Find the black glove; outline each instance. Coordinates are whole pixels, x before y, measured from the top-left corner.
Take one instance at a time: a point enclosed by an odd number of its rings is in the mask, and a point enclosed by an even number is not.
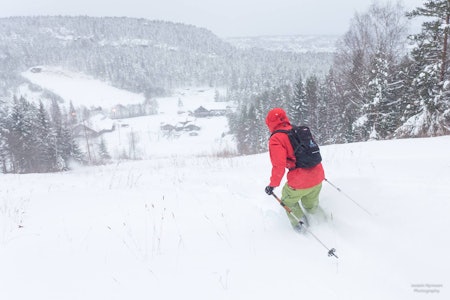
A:
[[[274,188],[275,187],[270,186],[266,186],[265,191],[268,195],[272,195]]]

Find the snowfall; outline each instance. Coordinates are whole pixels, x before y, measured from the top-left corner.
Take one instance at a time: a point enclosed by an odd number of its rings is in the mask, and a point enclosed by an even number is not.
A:
[[[225,135],[228,127],[224,116],[193,120],[201,129],[197,136],[187,135],[168,137],[160,133],[159,124],[179,117],[179,99],[192,108],[211,103],[215,90],[189,88],[178,91],[177,96],[158,99],[161,113],[157,115],[123,120],[127,126],[106,135],[107,146],[114,157],[130,145],[126,131],[134,130],[138,136],[139,160],[122,160],[115,158],[110,164],[92,167],[74,166],[67,172],[48,174],[0,174],[0,299],[15,300],[184,299],[450,299],[450,235],[444,231],[450,228],[450,136],[321,146],[326,178],[339,189],[324,181],[320,198],[321,216],[310,215],[310,233],[299,234],[292,230],[283,209],[274,198],[263,193],[268,182],[271,168],[268,153],[237,157],[222,157],[221,151],[233,148],[233,140]],[[335,248],[338,258],[327,256],[330,248]],[[53,79],[41,82],[49,89]],[[280,196],[281,187],[273,191]]]

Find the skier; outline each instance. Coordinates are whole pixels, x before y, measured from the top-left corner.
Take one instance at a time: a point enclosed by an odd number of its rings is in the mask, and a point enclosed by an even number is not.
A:
[[[295,168],[295,157],[294,150],[287,134],[278,131],[269,138],[269,150],[272,167],[270,181],[269,185],[265,188],[265,192],[270,196],[273,192],[274,188],[278,187],[285,173],[285,167],[289,170],[287,174],[287,181],[282,190],[282,195],[281,199],[284,204],[291,209],[294,215],[305,224],[307,222],[303,211],[299,203],[300,200],[303,207],[309,213],[315,213],[318,207],[319,201],[319,196],[324,178],[325,178],[323,167],[321,163],[311,168]],[[284,110],[280,108],[274,108],[268,112],[266,119],[266,123],[271,134],[277,130],[288,130],[292,129],[290,122]],[[288,217],[294,229],[298,231],[302,231],[302,224],[297,222],[289,213]]]

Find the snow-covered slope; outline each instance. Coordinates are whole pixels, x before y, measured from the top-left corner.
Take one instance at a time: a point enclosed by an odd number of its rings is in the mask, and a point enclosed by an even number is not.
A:
[[[109,108],[119,104],[125,105],[130,104],[137,104],[141,103],[145,100],[143,95],[130,92],[113,87],[109,83],[98,80],[90,76],[77,72],[72,72],[60,67],[48,66],[36,66],[22,73],[23,76],[33,83],[58,95],[67,103],[72,102],[74,106],[84,106],[89,108],[93,106],[99,106]],[[27,97],[26,89],[18,91],[23,96]]]
[[[354,200],[356,204],[325,182],[320,200],[327,219],[311,216],[311,231],[325,244],[322,245],[309,234],[301,235],[293,232],[282,208],[263,191],[270,174],[269,154],[231,158],[217,158],[217,153],[233,147],[233,143],[222,135],[227,129],[226,117],[192,118],[178,112],[217,105],[213,100],[216,91],[212,89],[191,88],[179,90],[171,97],[157,99],[160,115],[115,120],[118,129],[102,136],[114,158],[134,150],[141,161],[115,163],[105,166],[80,168],[57,174],[0,175],[0,300],[51,299],[254,299],[449,299],[450,237],[445,231],[450,225],[450,185],[450,137],[372,142],[321,147],[328,179]],[[166,135],[159,129],[162,124],[174,124],[189,121],[202,129],[194,136],[185,133]],[[41,85],[54,90],[60,86],[61,71],[42,75]],[[105,83],[90,88],[91,80],[72,73],[72,81],[87,84],[86,91],[102,91]],[[59,94],[76,99],[82,99],[77,88],[62,88]],[[339,259],[328,257],[326,248],[336,248]],[[98,105],[96,97],[91,105]],[[130,147],[133,139],[137,147]]]
[[[211,157],[177,156],[79,169],[59,174],[0,175],[0,299],[16,300],[43,299],[346,299],[449,299],[450,237],[445,231],[450,225],[448,214],[450,210],[450,137],[361,143],[322,147],[327,178],[370,212],[371,216],[324,182],[321,204],[327,215],[327,221],[313,220],[311,229],[327,246],[336,248],[339,259],[327,257],[327,250],[310,235],[299,235],[291,230],[283,210],[273,198],[264,194],[270,171],[269,154],[221,159]],[[184,147],[193,147],[188,140]]]

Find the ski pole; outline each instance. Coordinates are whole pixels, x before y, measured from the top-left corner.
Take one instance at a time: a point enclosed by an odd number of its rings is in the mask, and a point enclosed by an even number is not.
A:
[[[327,249],[329,258],[330,257],[333,256],[337,258],[339,257],[335,254],[336,249],[334,248],[329,249],[310,229],[305,226],[303,226],[307,232],[313,236],[325,249]],[[300,220],[299,220],[297,216],[295,216],[291,209],[287,206],[286,205],[276,194],[272,192],[271,194],[288,213],[300,224],[303,225],[305,224]]]
[[[344,196],[350,200],[360,208],[365,211],[365,212],[371,216],[373,215],[366,209],[358,203],[345,193],[338,187],[336,186],[327,179],[325,178],[324,180],[337,190],[337,191],[342,193]]]

